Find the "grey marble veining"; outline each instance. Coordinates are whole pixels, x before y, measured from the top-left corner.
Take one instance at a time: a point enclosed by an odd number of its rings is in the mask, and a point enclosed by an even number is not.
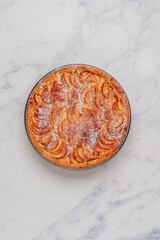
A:
[[[160,240],[160,155],[159,150],[160,128],[160,79],[160,33],[159,29],[160,13],[160,0],[123,0],[109,1],[69,0],[34,0],[1,0],[0,5],[0,27],[1,31],[0,44],[0,151],[0,240],[96,240]],[[36,82],[44,75],[56,67],[72,63],[85,63],[99,67],[110,73],[118,80],[125,90],[130,100],[132,112],[132,125],[127,141],[121,150],[111,161],[100,167],[82,172],[75,172],[63,170],[55,167],[41,159],[31,146],[27,138],[24,127],[24,109],[26,100],[30,91]]]

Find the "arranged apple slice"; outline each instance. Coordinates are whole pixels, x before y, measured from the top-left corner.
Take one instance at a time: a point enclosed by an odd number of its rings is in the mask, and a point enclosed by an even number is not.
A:
[[[33,124],[37,127],[35,128],[43,129],[47,128],[49,126],[49,122],[46,120],[39,120],[39,118],[37,122],[37,118],[32,117],[32,120]]]
[[[52,109],[42,108],[35,108],[34,115],[35,116],[37,116],[35,117],[41,120],[50,120],[51,119],[51,115]]]
[[[80,147],[77,149],[77,153],[81,159],[83,159],[84,162],[86,159],[85,155],[84,154],[83,149],[84,148]]]
[[[42,100],[41,96],[40,96],[36,94],[34,95],[35,103],[40,107],[44,107],[45,105],[43,101]]]
[[[74,158],[73,156],[73,152],[71,153],[69,158],[71,163],[76,164],[77,164],[77,162]]]
[[[117,101],[117,99],[116,95],[113,90],[113,89],[110,88],[109,92],[108,90],[107,98],[110,99],[110,102],[113,103]]]
[[[80,73],[80,82],[82,83],[86,83],[88,80],[89,79],[88,72],[84,72]]]
[[[84,162],[84,159],[80,157],[78,153],[77,154],[77,150],[76,148],[73,152],[73,158],[74,158],[76,162],[80,163]]]
[[[41,95],[42,101],[46,104],[50,104],[54,101],[53,100],[49,92],[48,93],[48,88],[45,88],[42,93]]]
[[[59,83],[55,81],[53,84],[52,88],[51,89],[51,94],[54,99],[56,102],[60,102],[65,101],[65,99],[63,91],[63,86],[59,84]]]
[[[104,105],[106,100],[102,92],[102,89],[103,83],[106,81],[103,79],[102,78],[100,84],[97,84],[95,89],[96,95],[96,99],[95,103],[97,107],[98,108],[102,108]]]
[[[112,142],[116,140],[116,136],[114,136],[114,135],[109,133],[108,130],[108,125],[102,128],[102,133],[103,139],[104,137],[107,141],[111,141]]]
[[[57,129],[58,129],[59,136],[65,140],[68,138],[66,136],[62,129],[62,124],[63,123],[59,124]]]
[[[97,157],[98,159],[98,152],[95,152],[91,150],[88,150],[83,144],[83,150],[84,156],[85,156],[87,161],[96,159]]]
[[[56,134],[53,132],[51,133],[47,136],[43,137],[41,140],[41,144],[45,146],[43,147],[47,148],[45,149],[49,151],[54,149],[58,146],[58,142],[59,143],[57,134]]]
[[[105,98],[108,98],[108,93],[110,89],[109,85],[108,85],[107,81],[105,81],[102,86],[102,92]]]
[[[63,147],[60,152],[53,153],[52,151],[52,158],[55,157],[53,158],[59,159],[64,158],[67,152],[67,148],[64,144]]]
[[[35,134],[41,136],[39,135],[43,135],[46,134],[51,131],[52,127],[50,124],[47,128],[41,129],[39,127],[38,129],[35,125],[32,130]]]
[[[111,145],[117,141],[114,140],[109,140],[111,141],[107,140],[106,139],[103,135],[100,135],[99,137],[99,141],[104,145],[109,145],[107,146]]]
[[[51,148],[50,152],[52,155],[54,154],[57,154],[62,151],[64,143],[62,138],[61,140],[59,137],[58,142],[58,143],[56,147],[52,146],[52,150]]]
[[[63,73],[61,76],[61,81],[63,85],[69,88],[70,88],[71,84],[70,79],[70,74],[66,73]]]
[[[88,91],[86,93],[84,98],[84,102],[89,105],[92,106],[94,106],[95,108],[96,104],[96,98],[95,91],[96,93],[95,89],[95,85],[92,85]]]
[[[71,132],[71,127],[69,121],[65,118],[62,122],[61,127],[63,131],[66,135],[69,135]]]

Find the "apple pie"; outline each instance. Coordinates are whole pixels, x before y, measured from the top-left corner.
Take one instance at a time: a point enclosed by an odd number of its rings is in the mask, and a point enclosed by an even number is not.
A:
[[[129,128],[130,120],[130,110],[128,100],[124,91],[114,78],[101,70],[90,66],[82,65],[75,65],[61,68],[50,73],[41,80],[36,86],[29,97],[26,110],[26,125],[29,137],[36,150],[46,159],[53,163],[62,167],[74,169],[84,169],[92,167],[101,163],[109,159],[118,151],[125,139]]]

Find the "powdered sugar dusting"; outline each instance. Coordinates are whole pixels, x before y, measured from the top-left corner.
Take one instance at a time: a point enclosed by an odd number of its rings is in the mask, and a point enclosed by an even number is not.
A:
[[[50,109],[42,108],[37,108],[38,118],[38,119],[42,120],[46,120],[50,119],[51,114]]]
[[[68,145],[67,146],[67,150],[66,157],[68,157],[73,149],[73,148]]]
[[[89,142],[91,146],[95,146],[97,143],[97,133],[94,128],[93,125],[89,130]]]
[[[50,98],[49,94],[46,93],[45,98],[45,103],[49,104],[51,102],[51,98]]]
[[[78,105],[78,109],[81,114],[82,110],[83,103],[81,95],[82,91],[82,88],[77,88],[77,99]]]
[[[41,129],[48,127],[48,121],[44,120],[40,120],[38,123],[38,128],[42,128]]]
[[[38,114],[43,115],[45,115],[47,110],[44,108],[38,108]]]
[[[54,142],[58,139],[57,135],[54,133],[52,133],[51,140],[52,141],[48,144],[48,148],[50,148]]]

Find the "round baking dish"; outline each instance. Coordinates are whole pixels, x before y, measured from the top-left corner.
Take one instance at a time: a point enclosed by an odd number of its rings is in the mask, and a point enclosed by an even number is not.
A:
[[[27,135],[30,142],[33,147],[40,156],[47,161],[52,164],[60,168],[70,170],[76,171],[80,171],[92,169],[96,167],[100,166],[104,164],[110,160],[119,152],[126,140],[130,129],[131,121],[131,110],[130,103],[126,94],[124,90],[117,80],[108,73],[105,71],[99,68],[95,67],[91,65],[85,64],[70,64],[62,66],[56,68],[45,75],[37,82],[31,91],[27,99],[26,106],[25,104],[24,118],[24,122]],[[51,74],[58,70],[69,67],[70,67],[74,66],[82,66],[91,67],[91,68],[99,70],[108,75],[116,81],[122,89],[127,98],[127,102],[129,107],[129,121],[125,136],[123,139],[123,140],[119,147],[117,152],[111,157],[108,159],[94,166],[87,168],[71,168],[63,167],[52,162],[46,158],[36,149],[31,140],[29,134],[28,130],[26,117],[27,113],[29,100],[33,93],[35,89],[43,80],[44,79]]]

